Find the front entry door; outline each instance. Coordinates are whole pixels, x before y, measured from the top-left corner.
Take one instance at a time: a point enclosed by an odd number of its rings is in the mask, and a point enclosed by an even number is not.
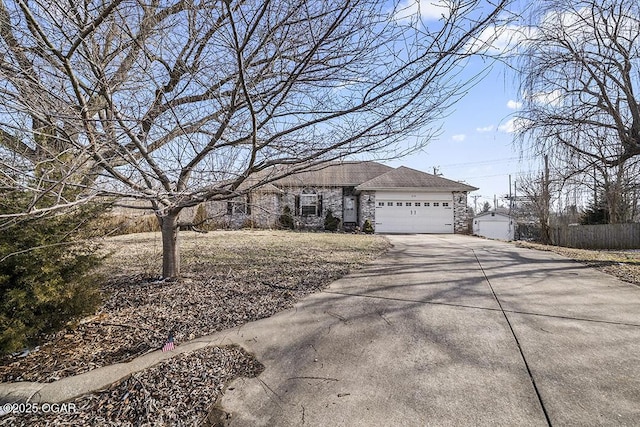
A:
[[[356,200],[355,196],[344,196],[343,213],[343,223],[357,223],[357,219]]]

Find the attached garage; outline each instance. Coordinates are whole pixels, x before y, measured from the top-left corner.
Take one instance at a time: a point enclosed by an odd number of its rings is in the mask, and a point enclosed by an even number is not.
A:
[[[451,193],[405,192],[392,192],[376,191],[375,228],[376,233],[454,233],[454,219],[453,198]]]
[[[467,192],[477,190],[477,188],[441,177],[405,167],[399,167],[367,181],[355,187],[364,203],[361,203],[361,220],[370,219],[376,233],[421,233],[448,234],[465,231],[466,226],[466,208]]]

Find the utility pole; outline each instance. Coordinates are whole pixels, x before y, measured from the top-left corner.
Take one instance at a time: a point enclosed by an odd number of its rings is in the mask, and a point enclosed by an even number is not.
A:
[[[512,185],[511,178],[511,174],[509,174],[509,214],[510,214],[513,207],[513,202],[512,193],[511,189],[512,189],[511,183]]]
[[[476,214],[478,213],[477,208],[477,199],[483,197],[479,195],[471,195],[473,196],[469,196],[474,199],[474,214]]]

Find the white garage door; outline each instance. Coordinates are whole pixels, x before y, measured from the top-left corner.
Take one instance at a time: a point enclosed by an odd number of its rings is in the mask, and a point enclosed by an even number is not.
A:
[[[425,193],[394,193],[376,192],[375,232],[380,233],[454,233],[453,199],[451,194]]]
[[[482,236],[494,239],[513,240],[513,230],[508,218],[506,221],[495,221],[478,219],[476,227],[477,231],[474,233]]]

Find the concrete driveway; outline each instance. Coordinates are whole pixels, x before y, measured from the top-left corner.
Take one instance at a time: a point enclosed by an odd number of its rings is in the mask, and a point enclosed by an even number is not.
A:
[[[640,288],[621,281],[554,254],[518,248],[511,244],[455,235],[406,235],[389,237],[394,246],[385,257],[333,283],[325,292],[310,296],[285,313],[244,326],[227,338],[254,353],[267,369],[257,378],[236,380],[227,391],[220,405],[231,414],[227,424],[235,426],[451,426],[472,425],[537,426],[640,425]]]

